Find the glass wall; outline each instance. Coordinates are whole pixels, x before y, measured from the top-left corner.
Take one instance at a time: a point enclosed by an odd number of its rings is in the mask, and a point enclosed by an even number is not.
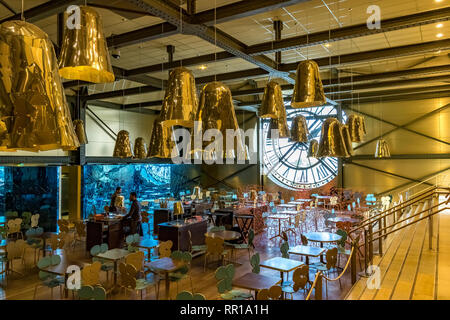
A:
[[[60,167],[0,167],[0,200],[1,214],[7,216],[12,215],[20,217],[23,212],[40,213],[39,225],[47,231],[55,231],[59,214],[59,201]]]
[[[84,219],[90,214],[104,212],[104,206],[109,206],[111,196],[114,192],[116,187],[120,186],[122,189],[122,194],[125,198],[125,206],[129,209],[129,204],[128,197],[130,192],[135,191],[140,202],[148,202],[152,203],[154,199],[170,196],[171,190],[171,164],[128,164],[126,165],[85,165],[83,169],[84,178],[83,213]]]

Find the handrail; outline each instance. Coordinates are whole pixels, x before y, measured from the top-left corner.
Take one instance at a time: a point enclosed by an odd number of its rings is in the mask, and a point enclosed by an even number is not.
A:
[[[378,219],[386,217],[393,214],[398,211],[414,204],[415,203],[420,201],[428,197],[434,193],[435,193],[435,189],[437,189],[437,187],[433,187],[432,189],[428,190],[421,194],[407,200],[399,204],[384,211],[380,212],[375,215],[364,220],[356,227],[355,228],[350,230],[349,234],[354,232],[364,227]]]
[[[378,234],[383,231],[384,231],[389,228],[391,228],[403,222],[419,215],[425,212],[436,208],[444,204],[447,204],[450,199],[450,194],[449,196],[449,200],[448,200],[445,202],[438,203],[435,205],[431,207],[425,209],[406,218],[402,220],[397,221],[393,224],[389,226],[385,226],[385,227],[372,232],[373,235],[375,233]],[[395,230],[391,230],[394,231],[399,230],[397,229]]]
[[[320,272],[316,272],[315,277],[315,279],[305,300],[309,300],[313,290],[315,287],[320,276],[322,276],[322,272],[318,271]]]
[[[323,279],[324,278],[329,281],[336,281],[340,279],[346,271],[350,263],[351,259],[351,258],[354,253],[355,246],[352,246],[352,249],[347,261],[347,262],[343,270],[339,276],[334,279],[331,279],[323,275]]]
[[[378,240],[382,237],[384,237],[392,233],[400,230],[408,226],[418,222],[438,213],[444,210],[450,210],[450,207],[444,207],[439,210],[423,217],[413,221],[394,230],[392,230],[386,233],[386,234],[381,235],[371,240],[374,241]],[[438,205],[442,205],[442,202],[441,204]]]

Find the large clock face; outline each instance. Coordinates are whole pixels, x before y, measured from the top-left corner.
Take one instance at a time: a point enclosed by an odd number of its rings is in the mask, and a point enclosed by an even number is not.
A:
[[[337,158],[328,157],[319,159],[307,157],[308,151],[309,143],[300,143],[294,142],[287,138],[275,139],[270,139],[267,137],[269,125],[269,119],[263,119],[263,152],[262,156],[263,172],[270,179],[281,187],[293,190],[311,189],[320,187],[331,181],[336,177],[338,169],[338,163]],[[293,118],[298,115],[302,115],[306,117],[309,133],[308,140],[315,139],[319,142],[321,133],[322,124],[327,117],[336,117],[337,113],[336,109],[331,105],[325,105],[320,107],[295,109],[286,109],[289,129],[291,127]]]

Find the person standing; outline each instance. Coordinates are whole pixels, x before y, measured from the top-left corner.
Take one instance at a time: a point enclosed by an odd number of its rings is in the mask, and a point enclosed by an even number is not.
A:
[[[130,223],[130,234],[140,233],[138,235],[143,236],[141,225],[141,221],[140,206],[138,201],[136,192],[132,192],[131,191],[129,200],[131,201],[131,205],[128,214],[123,217],[124,221],[128,220]]]

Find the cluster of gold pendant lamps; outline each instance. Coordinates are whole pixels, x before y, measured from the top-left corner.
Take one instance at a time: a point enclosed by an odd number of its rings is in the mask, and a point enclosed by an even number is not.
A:
[[[322,126],[320,143],[314,139],[309,140],[308,157],[320,158],[323,157],[350,157],[353,152],[352,142],[362,142],[363,138],[366,133],[365,119],[361,116],[353,114],[348,117],[346,124],[341,123],[335,118],[327,118]],[[288,128],[284,103],[281,87],[276,81],[270,80],[265,89],[259,113],[259,118],[270,118],[270,122],[268,134],[268,138],[272,138],[272,129],[279,129],[279,138],[290,138],[291,141],[302,143],[308,142],[308,129],[306,119],[303,115],[296,116],[292,121],[291,129]],[[326,100],[321,80],[317,63],[311,60],[307,60],[299,63],[297,69],[295,85],[291,103],[291,107],[295,109],[300,108],[306,108],[320,106],[326,103]],[[380,139],[377,144],[375,156],[381,158],[386,157],[390,157],[389,149],[385,140]]]

